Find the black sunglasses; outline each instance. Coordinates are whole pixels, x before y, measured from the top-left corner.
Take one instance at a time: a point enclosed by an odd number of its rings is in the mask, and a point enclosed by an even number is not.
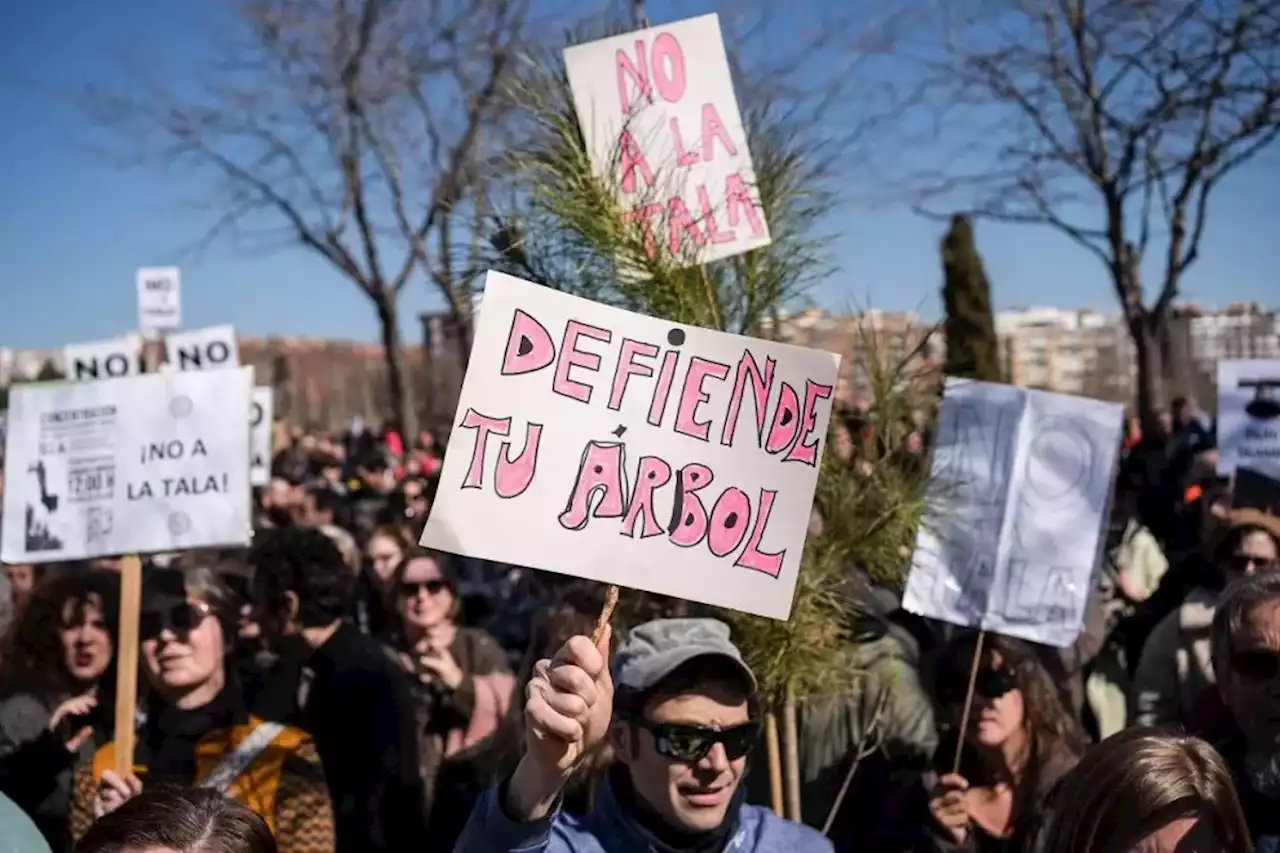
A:
[[[717,743],[723,746],[727,759],[731,761],[747,755],[754,747],[759,739],[760,727],[758,722],[753,720],[727,728],[678,723],[658,723],[641,719],[637,725],[654,735],[656,751],[662,756],[685,763],[697,762],[706,756]]]
[[[1261,649],[1235,651],[1231,657],[1231,666],[1236,673],[1246,680],[1260,683],[1274,680],[1280,672],[1280,651]]]
[[[145,640],[157,639],[166,629],[176,636],[185,637],[208,617],[214,613],[214,609],[206,603],[185,601],[175,603],[167,607],[158,608],[152,607],[142,611],[140,615],[140,639]]]
[[[430,595],[436,595],[447,587],[446,581],[439,579],[418,582],[404,581],[399,584],[400,594],[407,598],[415,597],[421,589],[425,589]]]
[[[1006,668],[989,667],[979,671],[975,681],[974,694],[989,700],[996,700],[1019,687],[1013,672]],[[944,705],[960,705],[964,703],[968,690],[967,678],[963,682],[955,681],[942,685],[939,691],[939,701]]]
[[[1227,558],[1227,566],[1229,570],[1239,574],[1247,574],[1251,572],[1257,572],[1275,570],[1279,564],[1274,560],[1264,560],[1242,554],[1234,554]]]

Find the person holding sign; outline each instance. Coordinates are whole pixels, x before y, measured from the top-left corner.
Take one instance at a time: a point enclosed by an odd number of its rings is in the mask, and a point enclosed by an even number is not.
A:
[[[943,853],[968,850],[974,853],[1008,853],[1027,850],[1043,803],[1056,782],[1076,764],[1085,747],[1084,735],[1063,706],[1058,693],[1034,652],[1024,642],[989,632],[980,648],[972,635],[953,640],[941,651],[935,686],[942,717],[954,720],[964,743],[956,767],[938,779],[928,802],[930,833],[927,849]],[[950,764],[953,750],[942,746],[937,754]]]
[[[263,721],[248,714],[238,679],[226,665],[226,656],[234,641],[237,610],[230,606],[231,596],[209,567],[195,566],[183,569],[149,569],[145,578],[139,631],[142,666],[152,690],[138,739],[134,774],[116,774],[115,743],[108,743],[77,770],[71,822],[74,837],[84,837],[94,820],[112,812],[145,788],[167,785],[192,786],[219,792],[258,812],[276,836],[281,853],[331,853],[335,849],[332,811],[316,746],[310,737],[299,729]]]
[[[661,619],[636,626],[618,648],[611,671],[608,661],[611,630],[606,626],[595,641],[582,635],[570,638],[552,660],[540,660],[527,687],[525,752],[509,780],[481,796],[455,849],[460,853],[538,850],[547,853],[568,853],[607,850],[624,852],[689,850],[743,853],[812,853],[834,849],[816,830],[782,820],[766,809],[744,803],[743,776],[760,733],[756,680],[721,622],[711,619]],[[608,739],[617,759],[588,816],[578,818],[559,811],[564,788],[575,768]]]

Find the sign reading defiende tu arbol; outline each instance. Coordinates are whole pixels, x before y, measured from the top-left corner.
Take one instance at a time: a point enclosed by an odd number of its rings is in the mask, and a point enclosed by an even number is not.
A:
[[[491,271],[485,281],[485,299],[439,485],[421,544],[455,553],[559,572],[783,619],[789,615],[808,525],[839,363],[835,354],[682,325],[606,306]]]
[[[193,548],[245,544],[250,530],[249,435],[251,368],[196,373],[157,374],[93,382],[68,382],[17,386],[11,391],[9,431],[6,440],[3,516],[0,520],[0,560],[12,563],[33,563],[132,553],[150,553]]]
[[[706,263],[767,245],[772,241],[762,207],[717,16],[710,14],[571,47],[563,53],[575,107],[594,171],[614,182],[625,217],[642,225],[647,251],[682,266]]]

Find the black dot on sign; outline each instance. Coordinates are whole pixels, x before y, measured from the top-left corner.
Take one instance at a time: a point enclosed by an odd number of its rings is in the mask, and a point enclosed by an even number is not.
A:
[[[789,424],[793,417],[791,410],[784,410],[784,411],[780,420],[781,425],[785,426]]]
[[[533,347],[531,340],[526,336],[522,335],[518,347],[518,355],[522,356],[527,355],[532,351]]]
[[[727,529],[733,529],[736,525],[738,521],[738,514],[735,512],[731,512],[724,518],[724,527]]]
[[[688,513],[683,521],[686,526],[692,526],[694,523],[694,517],[692,513]]]
[[[647,474],[647,478],[651,480],[656,479],[656,472],[651,470]]]
[[[689,476],[690,482],[696,483],[700,475],[696,472],[690,472]]]
[[[667,337],[668,343],[672,346],[680,346],[686,341],[686,335],[683,330],[676,328],[669,331]]]
[[[595,474],[601,474],[603,470],[602,466],[597,464],[593,469]]]

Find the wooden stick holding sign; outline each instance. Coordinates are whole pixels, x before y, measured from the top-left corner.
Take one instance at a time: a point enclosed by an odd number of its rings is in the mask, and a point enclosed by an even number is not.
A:
[[[142,575],[141,558],[136,554],[123,556],[121,568],[121,594],[119,602],[119,619],[117,641],[117,668],[114,737],[115,771],[123,776],[133,772],[135,745],[135,721],[136,717]]]
[[[967,689],[963,707],[958,737],[953,760],[952,773],[959,774],[964,742],[966,737],[976,685],[977,677],[981,662],[986,630],[979,630],[973,655]]]
[[[619,589],[617,585],[611,584],[607,590],[606,595],[591,638],[594,645],[598,647],[609,625],[619,599]]]

